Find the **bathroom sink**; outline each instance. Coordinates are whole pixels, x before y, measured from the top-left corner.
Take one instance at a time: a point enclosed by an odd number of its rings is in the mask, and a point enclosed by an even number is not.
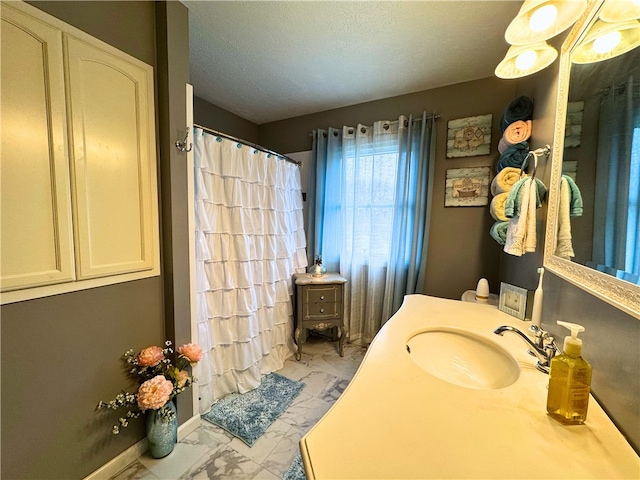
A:
[[[437,328],[421,332],[411,337],[407,343],[407,351],[411,358],[417,365],[430,374],[450,383],[467,388],[488,390],[504,388],[512,384],[518,379],[519,373],[518,364],[512,356],[496,344],[480,336],[466,330],[451,328]]]

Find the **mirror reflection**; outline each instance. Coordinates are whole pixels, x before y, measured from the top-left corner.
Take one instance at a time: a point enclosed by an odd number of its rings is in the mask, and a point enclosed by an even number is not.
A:
[[[580,188],[583,204],[583,215],[570,219],[574,254],[573,261],[635,284],[640,283],[640,49],[636,48],[624,54],[601,62],[571,65],[562,173],[572,177]]]

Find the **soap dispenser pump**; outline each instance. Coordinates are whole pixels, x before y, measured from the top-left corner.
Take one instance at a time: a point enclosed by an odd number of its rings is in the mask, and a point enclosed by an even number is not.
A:
[[[582,424],[586,421],[592,373],[592,366],[581,357],[582,343],[577,334],[585,330],[583,326],[569,322],[557,321],[558,324],[570,330],[572,335],[565,337],[563,349],[563,353],[554,357],[551,361],[547,402],[547,412],[554,418],[564,424]]]

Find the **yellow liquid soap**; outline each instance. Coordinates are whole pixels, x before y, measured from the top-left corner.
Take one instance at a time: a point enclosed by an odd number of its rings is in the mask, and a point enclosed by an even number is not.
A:
[[[586,422],[592,373],[592,366],[581,357],[581,342],[577,337],[578,332],[584,330],[581,326],[564,322],[557,322],[562,325],[572,329],[572,337],[566,337],[564,345],[564,353],[553,358],[550,364],[549,384],[547,402],[547,413],[560,422],[566,424],[581,424]]]
[[[549,387],[547,403],[547,412],[554,418],[564,424],[582,424],[586,421],[589,400],[592,369],[588,362],[580,357],[574,357],[564,354],[552,359],[549,382]]]

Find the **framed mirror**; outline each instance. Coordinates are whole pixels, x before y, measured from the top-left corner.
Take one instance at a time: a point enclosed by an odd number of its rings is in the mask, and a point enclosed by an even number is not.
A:
[[[591,0],[587,9],[568,35],[561,49],[558,91],[544,257],[544,266],[553,273],[607,302],[640,319],[640,46],[602,61],[586,63],[578,51],[588,42],[607,4],[606,0]],[[568,217],[566,195],[561,199],[561,184],[568,185],[567,175],[580,189],[583,215]],[[635,20],[633,36],[640,36],[640,24]]]

